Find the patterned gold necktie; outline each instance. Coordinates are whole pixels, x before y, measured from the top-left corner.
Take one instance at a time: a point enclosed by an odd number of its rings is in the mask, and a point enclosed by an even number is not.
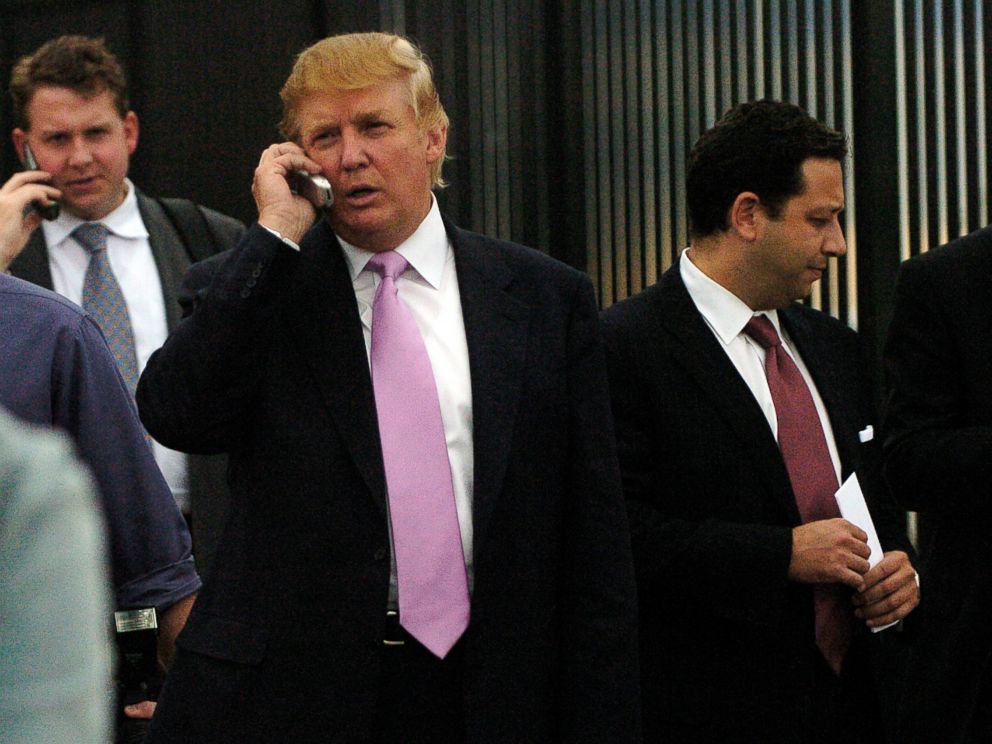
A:
[[[72,237],[90,253],[89,263],[85,274],[82,295],[82,307],[90,314],[102,329],[120,372],[133,396],[138,382],[138,366],[133,331],[123,294],[110,265],[106,250],[108,229],[100,223],[84,223],[73,230]]]

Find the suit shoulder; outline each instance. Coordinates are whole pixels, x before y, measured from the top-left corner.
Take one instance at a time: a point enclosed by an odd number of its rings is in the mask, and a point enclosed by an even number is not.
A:
[[[625,331],[636,331],[643,327],[654,327],[656,323],[654,318],[655,308],[664,291],[665,291],[659,282],[631,297],[619,301],[604,309],[600,316],[604,331],[618,333]]]
[[[807,329],[814,334],[821,334],[825,336],[831,336],[856,343],[859,337],[856,331],[842,321],[825,312],[803,304],[796,303],[779,311],[784,315],[793,326],[798,326]]]
[[[224,214],[208,207],[198,205],[210,225],[212,229],[225,231],[224,233],[235,236],[235,242],[246,230],[244,223],[237,219]]]
[[[246,230],[245,225],[238,220],[213,209],[184,198],[165,198],[151,197],[138,189],[136,193],[140,212],[149,230],[153,229],[149,221],[156,224],[162,221],[172,230],[177,230],[180,237],[202,233],[202,226],[204,222],[212,240],[212,252],[218,253],[236,245]],[[188,230],[179,228],[190,221],[198,221],[197,212],[201,215],[203,221],[196,225],[190,225]]]
[[[584,273],[560,260],[553,257],[539,250],[515,242],[492,238],[478,233],[460,230],[461,236],[466,239],[477,241],[486,248],[497,251],[509,262],[523,266],[530,266],[576,278],[585,277]]]
[[[551,302],[560,301],[571,303],[580,295],[588,295],[590,302],[594,302],[592,283],[587,274],[561,261],[533,248],[506,240],[499,240],[448,225],[448,232],[455,250],[455,264],[464,261],[464,266],[473,266],[493,278],[505,277],[517,293],[531,301]]]
[[[977,230],[930,251],[916,255],[904,262],[900,268],[900,275],[926,276],[938,280],[957,280],[966,281],[970,278],[979,278],[984,282],[992,270],[992,226]]]

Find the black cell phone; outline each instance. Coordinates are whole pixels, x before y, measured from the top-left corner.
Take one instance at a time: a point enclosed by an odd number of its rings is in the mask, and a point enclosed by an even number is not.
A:
[[[30,205],[30,208],[42,215],[43,218],[50,221],[57,219],[60,212],[60,206],[58,202],[54,200],[50,200],[48,204],[44,204],[37,200],[33,200]],[[23,165],[26,170],[39,170],[37,163],[29,144],[25,141],[23,149]]]
[[[333,195],[329,181],[321,174],[311,174],[303,169],[291,171],[289,179],[290,188],[293,193],[306,197],[318,210],[327,210],[333,203]]]

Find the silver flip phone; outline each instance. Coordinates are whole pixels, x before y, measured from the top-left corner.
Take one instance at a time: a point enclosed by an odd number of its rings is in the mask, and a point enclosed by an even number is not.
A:
[[[289,181],[291,191],[307,198],[318,210],[327,210],[333,203],[333,193],[329,182],[324,176],[319,174],[313,175],[301,169],[292,171]]]

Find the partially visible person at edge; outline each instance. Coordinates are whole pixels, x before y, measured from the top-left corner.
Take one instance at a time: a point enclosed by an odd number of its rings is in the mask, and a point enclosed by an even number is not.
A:
[[[992,476],[992,298],[992,228],[986,227],[902,263],[897,279],[894,310],[884,353],[887,393],[883,428],[886,475],[903,506],[920,514],[927,602],[907,674],[898,741],[912,744],[937,741],[955,744],[992,741],[992,674],[984,660],[992,649],[986,623],[992,609],[992,572],[985,561],[989,551],[988,522]]]
[[[104,530],[91,480],[71,452],[71,446],[63,437],[23,424],[0,409],[0,647],[0,741],[4,744],[106,744],[110,739],[110,699],[111,645],[108,631],[111,609]]]

